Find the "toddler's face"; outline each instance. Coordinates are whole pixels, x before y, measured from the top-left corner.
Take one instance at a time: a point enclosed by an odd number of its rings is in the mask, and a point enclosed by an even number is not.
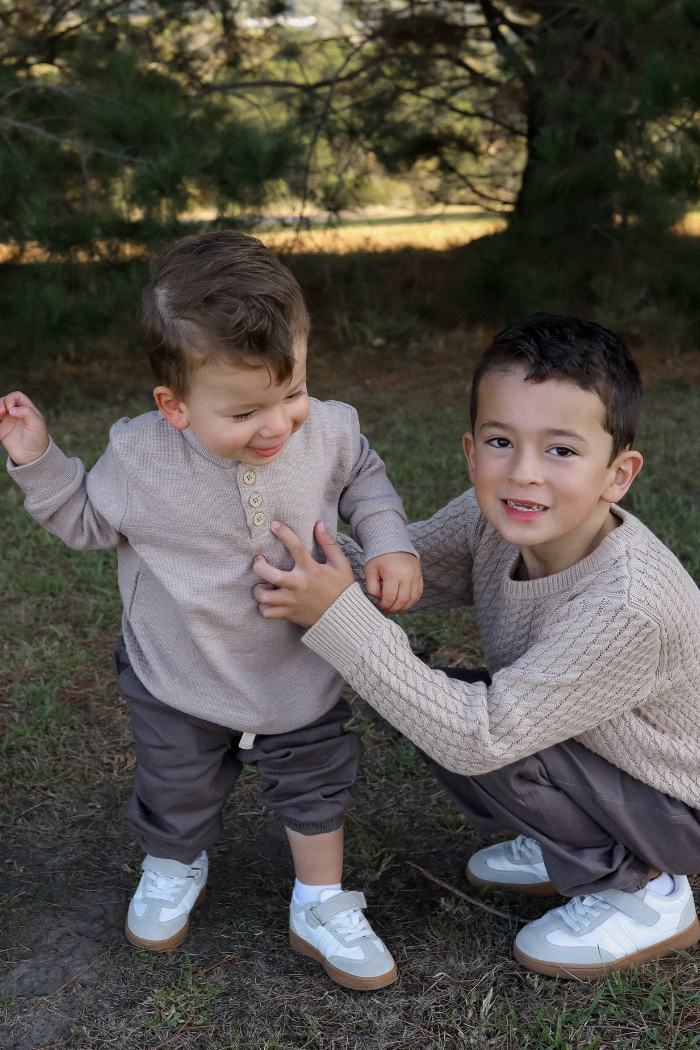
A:
[[[506,540],[521,547],[539,547],[574,536],[594,518],[623,496],[639,466],[631,474],[620,466],[638,453],[624,452],[609,466],[612,436],[603,427],[605,407],[597,394],[566,380],[526,381],[524,369],[514,368],[504,373],[488,373],[481,382],[475,432],[465,436],[464,445],[479,506],[487,519]]]
[[[191,425],[200,440],[209,451],[221,457],[235,459],[254,466],[270,463],[279,456],[290,436],[300,428],[308,416],[310,407],[306,386],[306,343],[299,345],[295,354],[295,367],[292,379],[279,386],[266,367],[251,369],[239,368],[217,360],[204,365],[195,372],[186,402],[179,402],[172,396],[158,396],[165,388],[157,388],[154,393],[161,412],[180,430]]]

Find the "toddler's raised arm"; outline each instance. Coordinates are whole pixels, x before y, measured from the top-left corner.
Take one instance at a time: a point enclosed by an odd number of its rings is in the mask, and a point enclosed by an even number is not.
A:
[[[38,523],[74,549],[97,549],[117,546],[123,538],[120,528],[127,507],[127,487],[124,472],[111,446],[88,475],[80,459],[68,459],[50,438],[42,415],[25,395],[15,392],[0,399],[0,438],[9,456],[8,471],[26,494],[25,507]]]
[[[15,464],[23,465],[39,458],[48,448],[49,438],[44,418],[36,407],[23,393],[16,391],[0,398],[0,441]]]

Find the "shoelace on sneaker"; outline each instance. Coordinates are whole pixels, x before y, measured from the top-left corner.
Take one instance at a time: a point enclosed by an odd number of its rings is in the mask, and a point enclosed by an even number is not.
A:
[[[146,866],[144,870],[145,882],[143,893],[144,897],[173,902],[186,883],[185,879],[167,875]]]
[[[574,897],[565,905],[556,910],[572,931],[577,934],[581,932],[581,926],[591,926],[590,916],[598,917],[601,909],[611,910],[612,906],[596,894]]]
[[[530,863],[538,863],[542,861],[541,848],[538,842],[534,839],[520,834],[515,840],[512,840],[512,847],[514,854],[524,861]]]
[[[330,919],[327,925],[330,926],[348,941],[354,941],[369,936],[376,936],[364,914],[359,908],[354,908],[347,911],[342,912]]]

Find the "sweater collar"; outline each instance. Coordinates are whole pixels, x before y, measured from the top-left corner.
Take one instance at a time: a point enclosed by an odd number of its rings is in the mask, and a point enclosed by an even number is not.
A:
[[[635,517],[616,505],[611,505],[611,511],[623,522],[606,536],[597,548],[588,556],[566,569],[552,575],[532,580],[513,580],[513,573],[521,556],[519,548],[512,546],[512,555],[504,583],[507,593],[514,598],[527,599],[544,598],[565,591],[587,577],[601,570],[626,548],[633,545],[633,537],[638,531],[639,523]]]
[[[179,431],[183,438],[189,444],[192,449],[209,462],[224,469],[235,469],[239,467],[240,461],[236,459],[221,457],[211,452],[206,448],[197,435],[193,427],[190,425],[185,430]]]

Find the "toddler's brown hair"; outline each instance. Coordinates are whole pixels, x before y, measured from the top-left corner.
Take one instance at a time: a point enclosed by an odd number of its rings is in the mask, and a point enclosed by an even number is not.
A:
[[[151,262],[150,279],[142,298],[142,322],[151,365],[158,384],[169,387],[180,400],[186,399],[195,370],[208,361],[220,357],[242,368],[268,367],[280,385],[293,376],[295,344],[308,336],[309,319],[300,286],[288,269],[256,238],[234,231],[218,231],[183,238],[165,248]]]

